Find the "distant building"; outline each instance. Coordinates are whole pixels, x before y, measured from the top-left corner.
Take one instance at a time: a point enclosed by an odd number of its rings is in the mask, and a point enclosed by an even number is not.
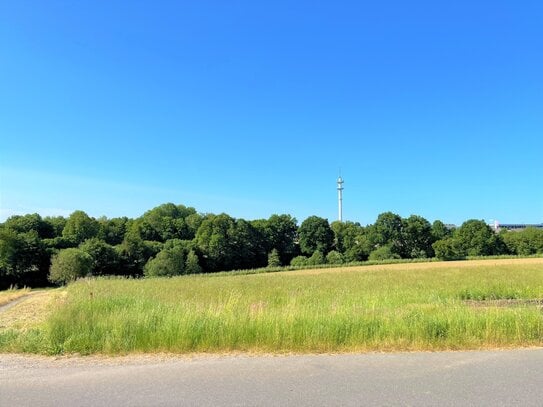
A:
[[[501,224],[496,223],[495,225],[495,229],[498,230],[507,229],[505,230],[518,231],[523,230],[529,227],[531,227],[539,229],[543,229],[543,223],[541,224],[519,224],[521,223],[515,224]]]

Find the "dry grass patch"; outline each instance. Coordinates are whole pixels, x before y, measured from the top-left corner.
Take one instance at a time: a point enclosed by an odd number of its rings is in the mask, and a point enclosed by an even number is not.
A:
[[[481,266],[524,266],[539,265],[543,266],[543,258],[511,258],[509,259],[492,259],[470,260],[451,261],[429,262],[401,263],[392,264],[372,265],[351,266],[328,268],[306,269],[294,271],[289,271],[283,272],[288,274],[295,273],[298,275],[315,275],[331,273],[374,271],[400,271],[452,269],[456,269],[475,268]]]
[[[34,328],[47,319],[52,311],[52,305],[58,302],[61,298],[65,297],[65,291],[53,290],[43,290],[45,291],[29,292],[25,293],[28,297],[24,299],[19,303],[0,314],[0,330],[5,329],[14,329],[24,331]]]
[[[24,288],[22,289],[11,289],[3,291],[0,291],[0,306],[4,305],[23,296],[27,295],[30,291],[30,289],[28,288]]]

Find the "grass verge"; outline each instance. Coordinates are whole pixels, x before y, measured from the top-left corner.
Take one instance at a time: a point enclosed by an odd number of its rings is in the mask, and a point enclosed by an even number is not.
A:
[[[0,306],[4,305],[23,296],[27,295],[30,291],[30,289],[28,288],[24,288],[22,289],[10,289],[2,291],[0,291]]]
[[[543,313],[539,299],[543,299],[543,259],[497,259],[489,261],[399,264],[384,266],[308,270],[269,274],[208,276],[203,275],[161,279],[135,280],[111,279],[81,280],[67,287],[66,296],[59,296],[44,321],[27,330],[12,328],[0,329],[0,351],[15,352],[104,354],[122,354],[136,352],[168,352],[179,353],[202,352],[351,352],[370,351],[471,349],[543,345]],[[502,299],[510,302],[495,303]]]

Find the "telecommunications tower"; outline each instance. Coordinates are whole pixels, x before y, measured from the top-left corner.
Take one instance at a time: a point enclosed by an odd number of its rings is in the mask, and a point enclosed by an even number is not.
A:
[[[338,219],[341,223],[342,221],[342,198],[343,184],[344,182],[341,176],[342,175],[340,175],[337,181],[338,199]]]

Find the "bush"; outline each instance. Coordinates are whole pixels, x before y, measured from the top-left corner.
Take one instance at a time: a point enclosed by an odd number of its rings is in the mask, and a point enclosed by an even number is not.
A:
[[[443,260],[451,260],[460,259],[466,256],[462,250],[460,244],[456,239],[452,238],[447,238],[445,239],[439,240],[432,245],[436,257]]]
[[[342,264],[344,261],[343,256],[338,252],[334,250],[330,252],[329,252],[326,257],[326,262],[329,264]]]
[[[307,259],[306,264],[309,265],[318,265],[325,264],[325,258],[322,252],[318,250],[316,250],[312,255],[312,256]]]
[[[297,256],[292,259],[290,263],[291,266],[298,267],[307,265],[307,260],[309,259],[305,256]]]
[[[378,248],[371,252],[369,256],[369,260],[374,260],[372,261],[379,260],[398,259],[401,257],[397,254],[392,252],[391,248],[389,245],[385,245]]]
[[[71,248],[61,250],[57,255],[53,256],[52,261],[49,278],[51,282],[59,284],[64,284],[74,280],[79,277],[85,276],[91,273],[93,264],[93,260],[91,256],[80,249]]]

